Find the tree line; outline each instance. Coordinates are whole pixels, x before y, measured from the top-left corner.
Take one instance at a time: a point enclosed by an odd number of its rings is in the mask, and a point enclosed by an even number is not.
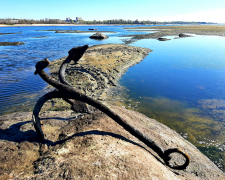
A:
[[[205,22],[196,22],[178,21],[170,21],[162,22],[146,20],[142,21],[137,20],[133,20],[115,19],[99,21],[95,20],[91,21],[79,20],[80,21],[72,20],[67,21],[65,20],[53,19],[49,19],[49,21],[45,21],[44,19],[40,20],[26,19],[0,19],[0,23],[5,24],[45,24],[85,24],[117,24],[126,25],[130,24],[145,25],[152,24],[150,25],[155,25],[174,24],[209,24]],[[14,22],[15,23],[10,23],[10,22]]]

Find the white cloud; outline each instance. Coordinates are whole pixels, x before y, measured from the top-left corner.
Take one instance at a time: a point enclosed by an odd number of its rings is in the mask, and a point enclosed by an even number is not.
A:
[[[168,16],[164,17],[156,18],[157,21],[193,21],[210,22],[225,23],[225,9],[212,9],[214,10],[203,11],[192,13],[182,14],[174,16]]]

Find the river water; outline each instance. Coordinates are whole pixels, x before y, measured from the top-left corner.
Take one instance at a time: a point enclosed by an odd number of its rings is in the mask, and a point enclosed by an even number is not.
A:
[[[225,164],[225,102],[225,56],[224,37],[208,36],[196,36],[192,37],[177,39],[174,37],[168,37],[171,41],[160,41],[152,39],[144,40],[133,42],[129,45],[149,48],[153,50],[142,62],[130,68],[122,77],[119,82],[120,85],[126,88],[126,97],[125,101],[127,109],[133,109],[138,111],[165,124],[176,131],[195,145],[215,163],[219,167],[224,170]],[[52,60],[66,56],[68,51],[74,47],[87,44],[91,45],[113,43],[124,43],[123,40],[130,38],[119,37],[124,35],[149,33],[150,32],[127,31],[121,26],[104,26],[92,27],[104,31],[114,31],[117,33],[104,33],[111,38],[103,41],[97,41],[88,38],[94,33],[80,33],[76,34],[68,33],[56,33],[53,31],[43,31],[46,30],[58,29],[67,30],[80,30],[87,31],[89,27],[85,26],[73,27],[64,27],[5,27],[0,28],[0,33],[18,33],[20,34],[0,35],[0,42],[7,41],[12,42],[16,41],[25,42],[25,45],[17,46],[0,46],[0,114],[8,113],[18,111],[23,111],[32,110],[38,98],[48,90],[44,88],[47,84],[38,76],[33,75],[36,62],[45,58]]]

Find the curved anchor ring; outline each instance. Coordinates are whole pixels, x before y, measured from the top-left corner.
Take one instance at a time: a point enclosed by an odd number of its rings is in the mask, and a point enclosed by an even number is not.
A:
[[[40,77],[45,81],[56,88],[59,91],[53,91],[46,94],[39,99],[36,104],[33,111],[33,121],[35,129],[40,138],[44,139],[44,134],[42,130],[39,115],[39,113],[42,107],[46,101],[54,98],[73,99],[84,102],[102,111],[120,125],[126,130],[136,137],[145,144],[156,152],[164,161],[166,165],[173,169],[177,169],[180,170],[184,169],[189,165],[190,161],[190,160],[189,156],[185,153],[178,149],[172,149],[164,150],[160,147],[153,141],[147,137],[142,133],[136,129],[132,126],[128,124],[125,120],[115,113],[109,108],[100,102],[86,95],[79,92],[67,83],[64,84],[57,81],[51,78],[43,69],[48,66],[48,64],[51,62],[46,59],[40,61],[35,65],[36,69],[35,74],[39,74]],[[170,159],[171,159],[170,154],[175,152],[181,154],[185,159],[185,163],[182,165],[175,166],[171,166],[169,163]],[[70,50],[69,52],[71,56],[71,57],[75,58],[77,53],[76,51],[72,51]]]
[[[164,151],[164,161],[166,165],[173,169],[181,170],[186,169],[187,165],[188,166],[190,162],[190,157],[185,153],[179,149],[177,148],[173,148],[175,149],[169,149]],[[172,154],[173,153],[178,153],[182,155],[185,159],[185,163],[182,165],[175,166],[171,166],[169,163],[170,158],[171,160],[170,154]]]

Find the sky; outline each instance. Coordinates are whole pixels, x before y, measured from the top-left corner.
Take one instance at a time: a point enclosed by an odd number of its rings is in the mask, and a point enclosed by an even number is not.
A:
[[[105,20],[116,19],[135,20],[168,21],[195,21],[210,22],[225,23],[225,0],[109,0],[111,1],[103,0],[0,0],[0,19],[10,18],[21,19],[31,19],[38,20],[48,18],[65,20],[67,16],[73,19],[77,17],[81,17],[85,20]]]

